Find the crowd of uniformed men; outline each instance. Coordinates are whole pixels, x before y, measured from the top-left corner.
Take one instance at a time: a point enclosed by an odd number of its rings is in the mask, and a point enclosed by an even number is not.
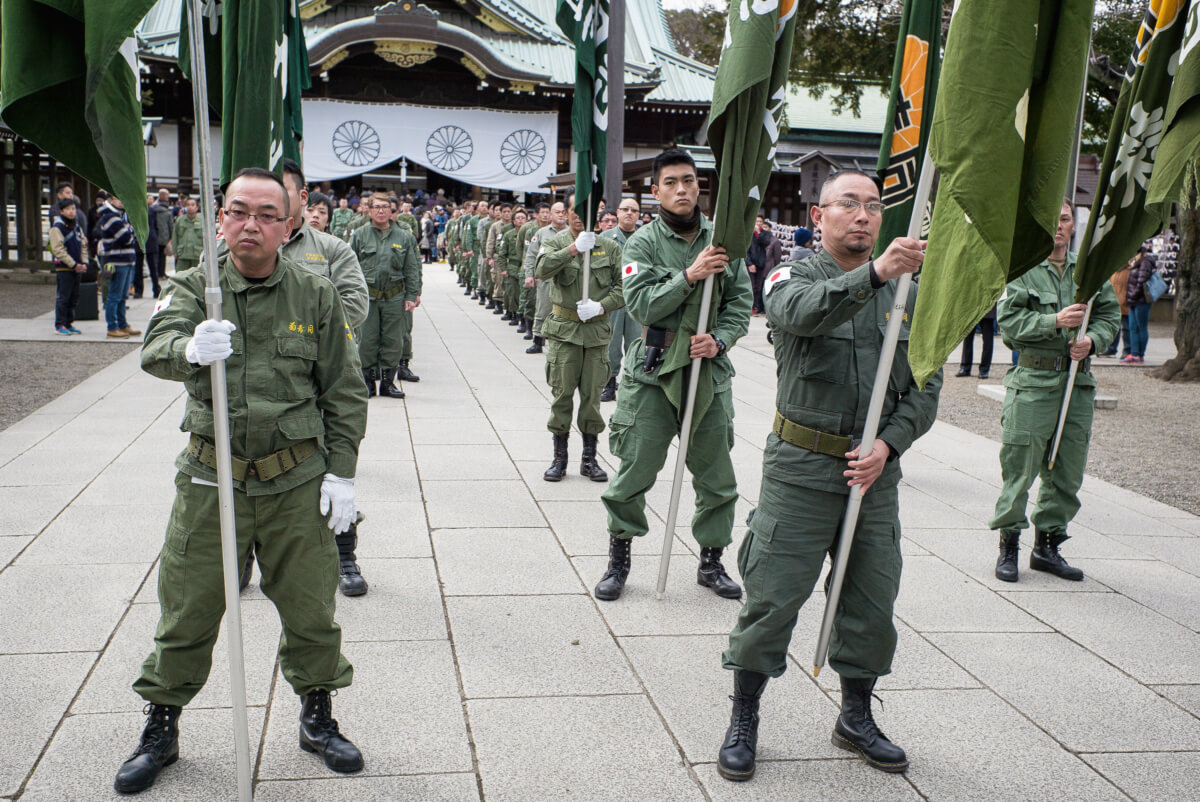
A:
[[[239,555],[247,570],[258,561],[262,590],[277,606],[284,626],[278,650],[283,674],[301,699],[299,744],[337,772],[359,771],[364,758],[332,719],[331,692],[350,684],[354,670],[342,655],[333,597],[368,591],[355,559],[357,531],[354,478],[370,395],[404,398],[396,379],[412,382],[412,321],[423,292],[418,223],[405,203],[381,193],[364,197],[357,217],[329,208],[305,221],[309,198],[299,166],[287,162],[282,180],[265,170],[245,169],[228,185],[219,218],[225,321],[207,321],[203,270],[179,270],[155,309],[141,356],[147,372],[186,384],[188,446],[177,460],[177,494],[162,552],[158,590],[162,617],[135,689],[147,702],[147,724],[135,752],[117,772],[117,791],[143,791],[179,754],[179,716],[206,680],[223,609],[210,364],[226,361]],[[692,361],[701,360],[687,463],[696,497],[690,531],[700,547],[697,582],[725,599],[744,596],[721,562],[732,540],[737,484],[730,454],[734,444],[731,349],[748,333],[753,291],[743,259],[712,244],[713,223],[700,212],[697,166],[682,150],[666,150],[654,160],[652,186],[659,216],[640,221],[638,201],[626,197],[600,216],[599,234],[575,213],[573,196],[531,208],[473,200],[451,210],[440,248],[464,292],[532,342],[525,353],[543,354],[552,400],[547,425],[553,440],[547,482],[566,478],[572,415],[582,436],[580,473],[603,488],[610,559],[593,595],[610,603],[621,596],[631,571],[631,541],[649,531],[644,502],[679,431]],[[907,333],[917,287],[910,290],[877,438],[867,455],[859,442],[898,278],[921,268],[925,242],[899,237],[872,259],[884,211],[875,177],[848,169],[826,181],[811,220],[822,234],[820,253],[776,268],[763,282],[764,308],[773,330],[778,380],[775,419],[764,450],[761,492],[736,558],[746,595],[722,661],[733,673],[732,714],[718,757],[719,773],[730,780],[749,780],[755,772],[760,702],[768,678],[782,675],[793,627],[837,541],[848,494],[858,485],[865,492],[833,632],[828,661],[841,679],[842,703],[831,740],[884,772],[905,771],[908,757],[879,730],[870,707],[876,680],[890,672],[896,641],[892,607],[900,585],[899,458],[934,422],[942,374],[918,389],[907,362]],[[1029,566],[1070,580],[1083,578],[1057,552],[1078,504],[1095,382],[1086,357],[1113,340],[1118,312],[1108,287],[1095,306],[1087,338],[1071,336],[1083,310],[1073,303],[1070,208],[1066,208],[1048,261],[1011,286],[998,314],[1006,341],[1021,354],[1009,376],[1001,460],[1005,485],[991,526],[1001,532],[997,577],[1013,582],[1028,488],[1040,472],[1042,490],[1032,517],[1038,535]],[[1054,404],[1066,382],[1068,357],[1083,360],[1058,462],[1052,472],[1044,460]],[[598,436],[607,428],[600,403],[616,399],[608,424],[610,453],[620,462],[611,483],[596,458]],[[713,278],[712,308],[699,336],[700,287]],[[335,217],[342,237],[319,231]]]

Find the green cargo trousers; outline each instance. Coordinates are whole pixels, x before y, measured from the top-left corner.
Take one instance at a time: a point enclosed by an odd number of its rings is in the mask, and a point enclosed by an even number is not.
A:
[[[361,362],[363,369],[394,369],[403,357],[406,330],[404,319],[404,305],[403,292],[390,299],[370,299],[367,318],[359,328],[357,338]]]
[[[608,355],[611,379],[617,377],[629,345],[641,337],[641,326],[629,315],[626,307],[621,307],[610,314],[612,329],[612,337],[609,344]]]
[[[535,336],[542,336],[543,322],[550,314],[552,310],[552,303],[550,297],[550,289],[551,281],[545,280],[539,280],[536,284],[536,290],[534,324],[534,332]]]
[[[605,425],[600,409],[600,395],[607,377],[607,367],[604,345],[588,348],[571,343],[550,339],[547,344],[546,367],[547,381],[553,393],[548,428],[554,434],[569,433],[575,392],[578,390],[580,400],[577,421],[580,431],[585,434],[598,434],[604,431]]]
[[[1095,388],[1076,386],[1073,391],[1053,472],[1047,468],[1047,461],[1062,404],[1063,387],[1020,389],[1008,388],[1002,412],[1002,441],[1000,456],[1003,485],[989,528],[1004,530],[1020,530],[1029,527],[1031,519],[1026,516],[1028,492],[1035,478],[1041,476],[1041,485],[1032,518],[1033,525],[1038,529],[1053,534],[1063,534],[1080,507],[1078,492],[1082,484],[1091,433]]]
[[[503,299],[505,311],[512,315],[521,315],[520,309],[521,279],[511,275],[502,279],[503,287]]]
[[[680,425],[676,410],[660,387],[625,378],[620,385],[617,408],[610,421],[609,447],[612,454],[621,460],[617,474],[600,497],[607,511],[609,535],[625,539],[644,535],[649,531],[645,511],[645,495],[652,487],[667,458],[669,445],[678,434]],[[692,435],[685,464],[692,477],[696,497],[692,528],[693,536],[702,547],[723,548],[731,543],[734,509],[738,495],[730,453],[734,443],[732,393],[727,391],[716,394]]]
[[[493,290],[491,276],[491,267],[487,264],[486,257],[480,256],[477,260],[477,285],[485,295],[493,295]]]
[[[414,322],[415,310],[411,311],[404,310],[402,302],[401,307],[401,312],[403,323],[403,342],[401,348],[401,360],[411,360],[413,355],[412,341],[412,334]]]
[[[748,532],[739,549],[738,563],[747,596],[722,659],[725,669],[747,670],[777,677],[785,672],[787,651],[801,606],[807,601],[822,570],[826,554],[834,555],[847,504],[847,495],[786,484],[764,474],[758,507],[750,515]],[[893,605],[898,592],[902,567],[897,487],[871,489],[864,495],[831,637],[828,663],[839,675],[849,678],[872,678],[889,674],[898,636],[893,623]]]
[[[524,279],[518,279],[522,282],[520,310],[522,310],[521,314],[526,318],[531,328],[535,317],[537,297],[537,284],[533,287],[524,287]]]
[[[283,625],[278,651],[282,673],[299,696],[320,688],[330,690],[350,686],[354,670],[340,652],[341,631],[334,619],[339,556],[332,534],[319,511],[320,476],[281,494],[250,497],[234,490],[239,567],[244,564],[252,543],[262,576],[261,589],[275,605]],[[179,472],[176,478],[177,494],[167,528],[159,566],[158,595],[161,611],[155,638],[155,649],[144,662],[134,690],[146,700],[158,704],[187,705],[203,687],[211,669],[212,653],[225,609],[217,486],[194,483],[191,477]]]

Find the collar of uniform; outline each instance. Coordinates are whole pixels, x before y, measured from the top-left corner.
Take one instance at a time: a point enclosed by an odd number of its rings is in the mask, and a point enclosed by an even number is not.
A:
[[[308,227],[302,219],[297,227],[284,245],[289,245],[296,241],[303,236]]]
[[[284,271],[283,266],[286,261],[281,252],[276,251],[277,263],[275,268],[270,275],[261,283],[254,283],[247,280],[234,265],[230,263],[231,256],[227,253],[220,264],[231,292],[240,293],[257,286],[271,287],[281,282]]]
[[[1068,251],[1066,255],[1064,273],[1076,265],[1077,257],[1077,253],[1075,252]],[[1048,257],[1041,262],[1041,266],[1048,270],[1053,270],[1057,275],[1057,272]]]
[[[688,240],[675,232],[659,216],[650,224],[658,227],[666,236],[676,238],[686,243]],[[700,221],[699,236],[705,237],[707,242],[711,240],[711,230],[713,227],[711,220],[701,212]]]

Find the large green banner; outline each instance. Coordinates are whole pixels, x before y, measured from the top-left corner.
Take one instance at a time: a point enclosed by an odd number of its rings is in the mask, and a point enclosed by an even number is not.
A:
[[[556,19],[561,30],[573,43],[576,55],[576,82],[572,108],[572,139],[577,158],[574,205],[576,212],[581,218],[595,222],[599,203],[603,193],[603,182],[605,174],[609,104],[608,71],[609,0],[558,0]],[[623,98],[618,102],[623,108]]]

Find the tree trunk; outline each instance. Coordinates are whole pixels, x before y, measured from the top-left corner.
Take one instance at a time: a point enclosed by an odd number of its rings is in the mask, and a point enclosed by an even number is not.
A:
[[[1200,381],[1200,211],[1197,207],[1197,189],[1195,185],[1189,187],[1187,208],[1177,207],[1176,215],[1181,229],[1180,251],[1177,259],[1176,304],[1176,327],[1173,335],[1178,354],[1162,366],[1152,371],[1151,375],[1165,381],[1181,382],[1186,381],[1193,382]]]

